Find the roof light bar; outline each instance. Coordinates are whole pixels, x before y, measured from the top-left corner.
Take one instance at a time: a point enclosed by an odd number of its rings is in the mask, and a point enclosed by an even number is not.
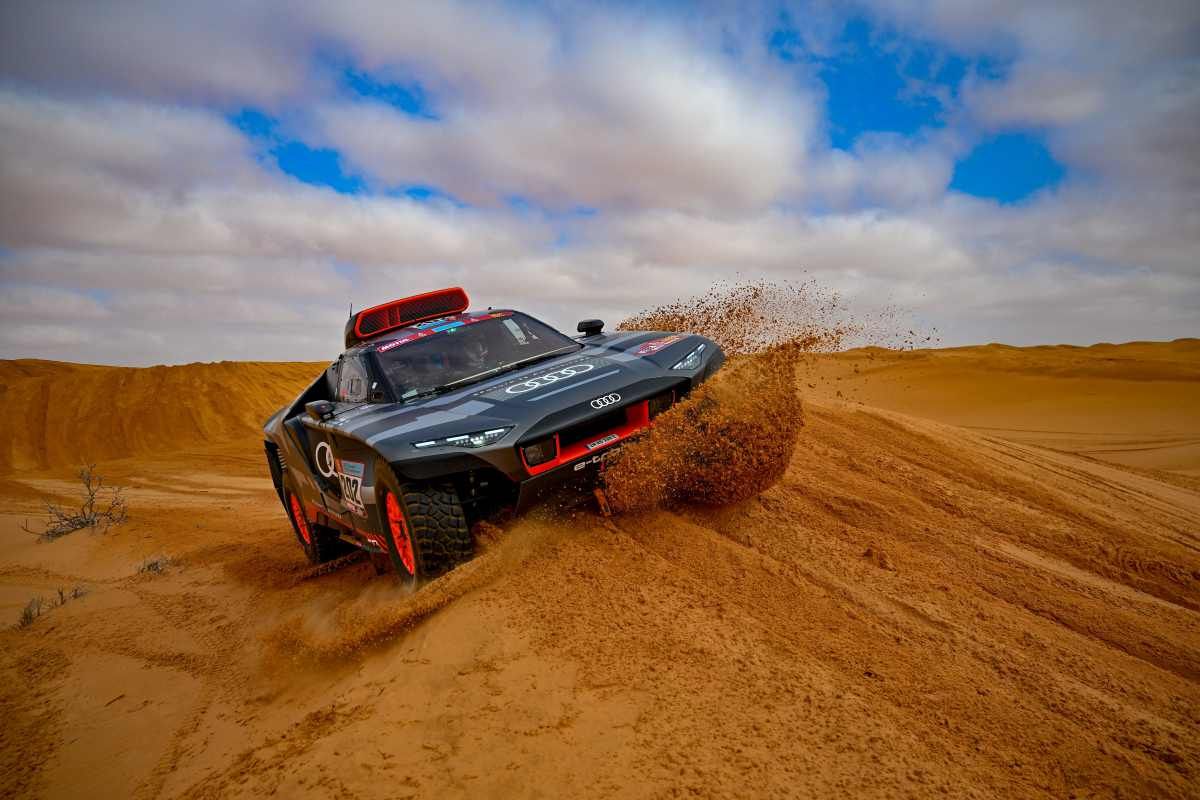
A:
[[[397,300],[360,311],[355,315],[352,333],[356,342],[372,338],[386,331],[424,321],[465,311],[469,305],[469,298],[461,287],[453,287]]]

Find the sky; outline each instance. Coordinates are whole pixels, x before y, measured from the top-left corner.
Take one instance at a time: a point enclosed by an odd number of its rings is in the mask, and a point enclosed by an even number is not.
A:
[[[872,0],[797,3],[439,2],[65,2],[9,0],[0,7],[0,356],[138,365],[231,359],[318,360],[336,356],[348,310],[451,285],[466,287],[475,307],[517,307],[571,332],[581,317],[615,322],[638,310],[703,292],[717,280],[816,281],[863,314],[891,305],[943,343],[1086,343],[1200,336],[1200,3],[1179,1]]]

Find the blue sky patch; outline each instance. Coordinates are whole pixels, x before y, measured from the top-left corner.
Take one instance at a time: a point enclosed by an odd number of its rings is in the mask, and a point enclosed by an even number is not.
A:
[[[342,155],[336,150],[325,148],[315,148],[297,139],[288,138],[279,132],[280,126],[277,119],[257,109],[246,108],[230,116],[229,122],[243,132],[262,149],[258,156],[260,160],[274,163],[282,172],[310,185],[323,186],[345,194],[362,193],[366,188],[362,177],[344,171]]]
[[[946,106],[955,98],[958,84],[966,73],[967,61],[945,51],[910,40],[882,37],[864,20],[858,19],[848,22],[841,39],[841,50],[836,56],[822,61],[819,71],[828,91],[827,107],[831,140],[834,147],[848,149],[862,133],[876,131],[912,135],[924,128],[941,127]]]
[[[467,208],[468,204],[446,191],[436,186],[425,184],[411,184],[390,189],[387,194],[394,197],[404,197],[424,203],[446,202],[461,208]]]
[[[301,181],[312,185],[329,187],[341,193],[352,194],[362,192],[366,186],[359,176],[348,174],[344,171],[340,154],[336,150],[324,148],[313,148],[297,140],[290,140],[272,148],[272,152],[281,171]]]
[[[413,81],[405,83],[383,81],[368,73],[348,68],[343,71],[343,82],[347,88],[357,96],[385,103],[411,116],[437,120],[431,99],[420,82]]]
[[[857,17],[848,19],[835,44],[835,54],[827,57],[806,53],[800,34],[785,12],[767,39],[768,50],[783,62],[812,64],[826,88],[830,138],[834,148],[849,149],[862,133],[885,132],[912,135],[925,128],[942,126],[947,106],[956,100],[958,86],[967,72],[969,61],[947,50],[921,41],[881,31],[865,18]]]
[[[503,199],[511,211],[526,216],[537,216],[553,220],[567,220],[592,217],[599,213],[597,208],[585,205],[578,205],[556,210],[539,203],[535,198],[520,194],[510,194]]]
[[[1065,174],[1064,168],[1053,156],[1039,137],[1028,133],[1009,133],[993,137],[979,144],[964,158],[956,163],[950,189],[968,194],[997,200],[1002,203],[1011,203],[1023,200],[1037,191],[1057,185]]]

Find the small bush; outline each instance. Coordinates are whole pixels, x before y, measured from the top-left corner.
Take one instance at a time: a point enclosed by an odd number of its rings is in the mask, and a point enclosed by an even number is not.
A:
[[[64,587],[58,587],[57,592],[57,597],[53,597],[48,601],[40,596],[31,599],[22,610],[15,627],[19,629],[27,628],[44,613],[54,608],[61,607],[71,600],[78,599],[86,595],[89,591],[85,586],[77,585],[69,591]]]
[[[20,629],[29,627],[42,613],[43,601],[41,597],[37,597],[30,600],[23,609],[20,616],[16,627]]]
[[[80,469],[79,478],[83,485],[83,502],[77,510],[49,503],[46,504],[47,518],[40,532],[30,528],[27,521],[21,528],[45,541],[54,540],[75,531],[89,528],[104,531],[113,526],[122,524],[127,518],[127,506],[122,495],[123,487],[110,487],[105,491],[102,478],[95,473],[95,464],[88,464]],[[101,499],[101,493],[106,494],[107,506]]]
[[[160,574],[166,571],[172,562],[168,556],[162,555],[146,559],[138,566],[138,574]]]

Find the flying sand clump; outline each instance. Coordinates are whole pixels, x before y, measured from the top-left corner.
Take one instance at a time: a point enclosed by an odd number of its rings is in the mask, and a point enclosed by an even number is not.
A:
[[[863,333],[862,326],[844,321],[845,310],[838,295],[824,292],[812,282],[798,284],[759,282],[735,285],[719,285],[701,297],[645,311],[621,323],[620,330],[677,330],[702,334],[718,342],[731,358],[719,373],[657,419],[649,432],[615,453],[603,480],[609,505],[616,512],[638,511],[675,503],[728,504],[754,497],[778,481],[790,462],[803,421],[802,402],[796,388],[796,364],[805,354],[837,350],[849,337]]]

